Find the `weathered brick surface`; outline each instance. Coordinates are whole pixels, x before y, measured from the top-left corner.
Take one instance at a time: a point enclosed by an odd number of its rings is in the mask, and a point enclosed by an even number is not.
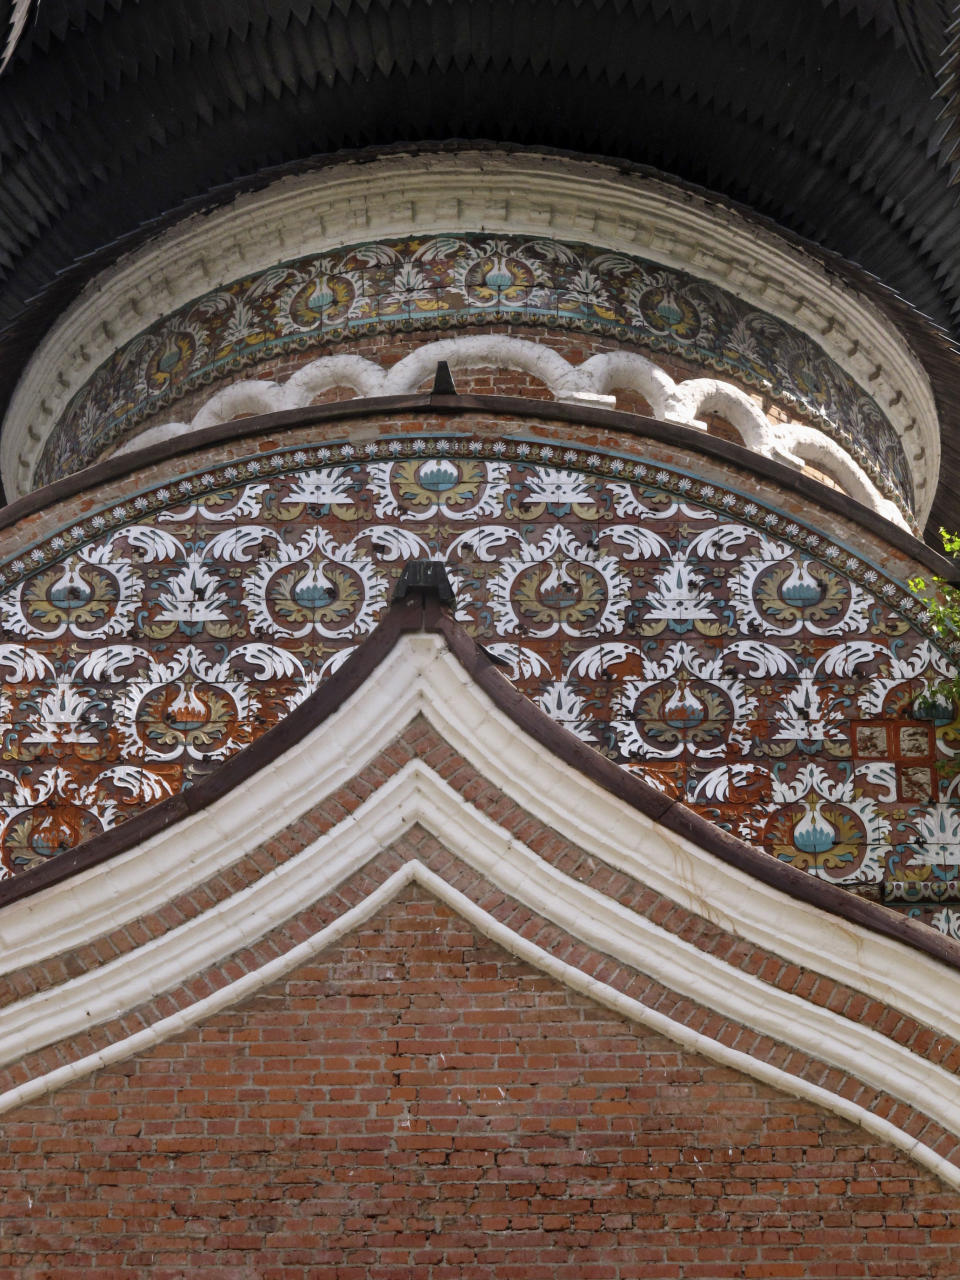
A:
[[[212,1273],[220,1277],[318,1277],[332,1280],[563,1279],[707,1278],[952,1278],[960,1273],[959,1199],[903,1157],[844,1122],[637,1029],[504,953],[419,890],[412,890],[344,941],[250,1001],[169,1042],[3,1118],[0,1154],[0,1278],[152,1275],[162,1280]]]

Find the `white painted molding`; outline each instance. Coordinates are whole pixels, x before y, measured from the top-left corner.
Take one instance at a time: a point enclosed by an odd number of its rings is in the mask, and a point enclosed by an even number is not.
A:
[[[191,977],[279,927],[353,875],[416,823],[431,832],[444,846],[507,895],[549,919],[563,931],[720,1014],[812,1056],[822,1058],[877,1089],[891,1091],[953,1132],[960,1132],[960,1100],[954,1076],[876,1032],[770,985],[704,952],[551,866],[473,807],[421,761],[413,759],[346,819],[291,859],[244,890],[133,951],[69,981],[0,1009],[0,1063],[7,1063],[50,1044],[73,1037],[188,981]],[[322,733],[315,735],[314,748],[322,751]],[[299,814],[287,811],[288,822]]]
[[[422,382],[433,377],[438,361],[446,361],[452,370],[475,367],[494,367],[521,371],[541,380],[553,391],[567,385],[580,386],[580,380],[574,367],[562,356],[551,348],[538,342],[504,335],[471,335],[433,341],[420,346],[393,366],[384,377],[383,394],[413,393]]]
[[[283,408],[295,408],[311,404],[316,396],[336,386],[351,387],[359,397],[371,397],[383,394],[384,372],[378,364],[359,356],[350,354],[340,354],[320,358],[300,368],[283,385]]]
[[[172,421],[151,426],[125,442],[115,453],[122,454],[145,448],[187,435],[198,429],[191,423]]]
[[[206,402],[192,421],[192,429],[197,430],[247,416],[254,416],[271,412],[283,406],[284,399],[281,387],[274,381],[244,380],[232,384],[219,391]]]
[[[650,360],[636,353],[621,351],[598,354],[588,357],[577,369],[584,388],[602,394],[621,388],[635,390],[647,400],[655,417],[669,418],[675,406],[682,411],[682,407],[676,403],[678,385],[672,377]]]
[[[189,424],[171,422],[153,425],[126,440],[115,452],[119,456],[153,444],[246,416],[309,406],[319,394],[336,386],[348,386],[363,396],[411,394],[432,377],[439,361],[446,361],[452,370],[485,367],[518,370],[540,379],[557,400],[611,407],[608,391],[615,388],[635,389],[649,401],[654,417],[705,430],[699,414],[712,411],[725,415],[740,433],[747,448],[770,459],[801,470],[807,457],[835,477],[849,494],[903,529],[909,526],[896,504],[885,497],[842,447],[816,428],[798,425],[774,426],[750,397],[735,385],[707,377],[678,382],[639,353],[617,352],[593,356],[576,366],[552,349],[537,342],[506,335],[474,335],[426,342],[385,371],[377,362],[355,355],[322,356],[299,369],[283,384],[267,380],[242,380],[219,390],[202,405]],[[794,439],[806,453],[793,449]]]
[[[823,913],[737,871],[618,800],[525,735],[491,702],[435,635],[404,636],[368,681],[331,717],[259,773],[256,780],[134,850],[0,911],[0,946],[6,971],[58,952],[153,909],[236,860],[355,774],[417,714],[421,714],[494,785],[593,855],[726,928],[816,972],[827,973],[954,1036],[960,1031],[959,974],[900,944]],[[951,1074],[868,1028],[774,988],[696,948],[552,867],[464,800],[419,760],[413,760],[328,834],[245,890],[124,956],[0,1011],[0,1052],[6,1061],[107,1020],[181,981],[282,923],[358,869],[417,821],[485,877],[565,930],[731,1018],[827,1061],[915,1106],[955,1132],[960,1131],[960,1100]],[[276,963],[128,1040],[13,1091],[0,1101],[9,1107],[174,1033],[275,976]],[[805,1083],[744,1056],[737,1068],[805,1097]],[[953,1166],[940,1167],[903,1132],[886,1137],[944,1176],[960,1178]],[[869,1127],[852,1104],[824,1092],[822,1104]],[[345,919],[310,942],[317,950],[352,926]],[[667,1019],[660,1029],[682,1043],[687,1030]],[[590,979],[564,970],[565,978],[591,994]],[[618,993],[599,987],[610,1006],[626,1010]],[[652,1025],[642,1005],[626,1015]]]
[[[329,250],[355,241],[407,234],[470,231],[540,235],[579,240],[693,272],[804,331],[878,402],[904,442],[918,491],[922,524],[936,487],[940,455],[938,420],[929,380],[901,334],[872,303],[787,242],[721,205],[648,176],[624,175],[604,164],[530,155],[466,152],[459,154],[394,156],[367,165],[349,162],[297,178],[286,179],[214,213],[188,219],[93,281],[40,345],[15,391],[0,440],[0,469],[9,493],[25,493],[45,439],[72,396],[106,358],[151,323],[218,285],[292,257]]]
[[[158,909],[164,902],[226,868],[360,772],[419,713],[476,769],[543,823],[558,830],[585,851],[734,934],[802,966],[839,980],[960,1040],[960,999],[948,998],[948,991],[960,985],[960,975],[924,954],[783,894],[660,826],[530,740],[478,687],[435,634],[402,637],[371,679],[320,726],[259,773],[257,786],[246,785],[124,854],[0,910],[0,975],[44,960]]]
[[[771,425],[758,407],[745,392],[731,384],[714,379],[703,378],[689,380],[675,385],[671,393],[666,415],[669,420],[685,423],[696,421],[701,413],[714,412],[727,418],[740,433],[747,447],[762,454],[770,455]]]
[[[13,1110],[100,1069],[126,1059],[184,1031],[279,980],[349,934],[380,911],[409,884],[417,884],[432,893],[486,937],[563,984],[634,1023],[668,1037],[682,1047],[838,1115],[898,1149],[954,1188],[960,1188],[960,1170],[907,1132],[848,1099],[701,1034],[588,975],[518,935],[418,861],[412,859],[361,902],[341,915],[336,921],[282,955],[180,1011],[102,1049],[36,1077],[0,1095],[0,1114]]]

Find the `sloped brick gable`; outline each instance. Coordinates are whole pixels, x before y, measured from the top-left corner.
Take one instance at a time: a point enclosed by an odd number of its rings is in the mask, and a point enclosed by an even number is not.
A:
[[[253,998],[176,1038],[5,1117],[0,1165],[0,1277],[152,1276],[165,1280],[214,1269],[219,1276],[360,1279],[696,1277],[949,1277],[960,1273],[960,1231],[948,1221],[956,1198],[900,1154],[847,1123],[634,1027],[482,938],[423,889],[413,886],[345,940]]]

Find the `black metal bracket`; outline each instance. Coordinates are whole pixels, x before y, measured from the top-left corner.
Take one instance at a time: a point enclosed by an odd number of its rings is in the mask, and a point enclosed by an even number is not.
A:
[[[401,600],[415,592],[425,597],[429,596],[437,598],[441,604],[454,604],[455,595],[442,561],[421,559],[406,561],[393,594],[393,601]]]

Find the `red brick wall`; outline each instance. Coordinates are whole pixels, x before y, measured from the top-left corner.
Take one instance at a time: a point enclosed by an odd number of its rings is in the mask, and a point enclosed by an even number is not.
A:
[[[412,890],[340,945],[249,1002],[118,1067],[107,1070],[0,1120],[0,1277],[190,1276],[416,1280],[579,1280],[876,1277],[922,1280],[960,1276],[957,1198],[899,1154],[839,1119],[684,1051],[571,993],[481,938],[421,890]]]

